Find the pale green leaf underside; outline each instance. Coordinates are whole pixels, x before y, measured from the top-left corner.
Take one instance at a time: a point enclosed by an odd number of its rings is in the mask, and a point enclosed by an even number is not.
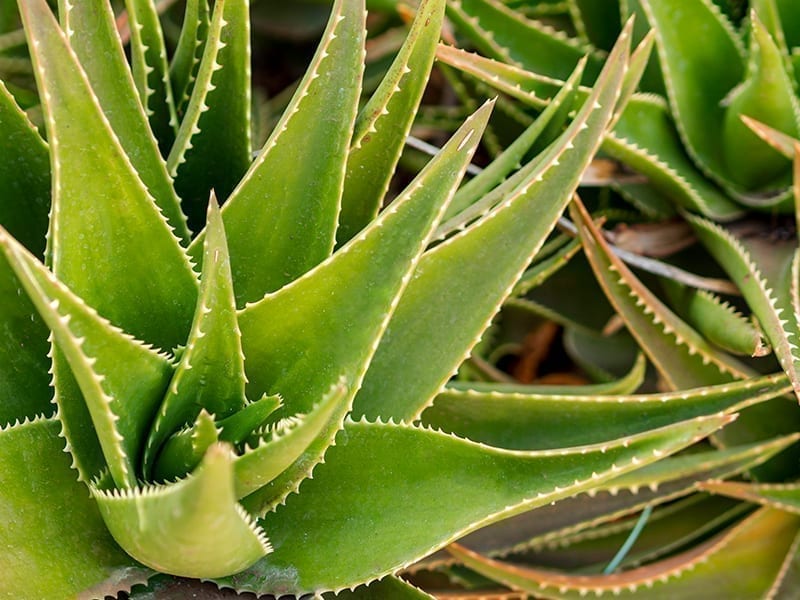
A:
[[[93,488],[93,495],[110,532],[129,554],[141,562],[161,572],[200,578],[215,577],[244,569],[269,552],[270,546],[264,533],[237,503],[234,493],[233,453],[227,444],[215,444],[209,448],[200,466],[186,479],[169,485],[107,491]]]

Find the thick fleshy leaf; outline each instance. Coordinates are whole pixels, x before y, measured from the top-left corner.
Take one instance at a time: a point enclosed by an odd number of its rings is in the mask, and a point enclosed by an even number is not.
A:
[[[688,287],[669,279],[662,279],[661,285],[675,311],[712,343],[726,351],[747,356],[762,356],[769,353],[769,346],[760,330],[752,320],[746,318],[731,305],[709,292]]]
[[[379,341],[432,233],[471,159],[492,108],[491,102],[473,115],[403,193],[366,229],[329,259],[301,278],[240,311],[239,320],[249,382],[247,389],[251,396],[267,393],[281,395],[285,405],[274,414],[279,418],[307,412],[342,379],[349,392],[326,429],[299,460],[278,479],[260,491],[261,503],[283,497],[305,477],[331,442],[350,406]]]
[[[796,395],[800,396],[800,327],[792,302],[792,287],[797,285],[797,264],[800,257],[794,242],[780,244],[763,239],[763,229],[757,228],[749,233],[744,229],[740,237],[716,224],[699,218],[686,215],[698,237],[741,290],[744,297],[763,329],[772,346],[781,366],[792,382]]]
[[[591,537],[593,531],[600,526],[610,526],[650,506],[668,505],[673,501],[697,492],[706,481],[734,476],[763,463],[797,441],[797,436],[789,436],[765,443],[757,443],[723,450],[700,452],[665,458],[650,465],[600,484],[583,495],[570,497],[551,505],[498,522],[462,538],[459,543],[475,551],[491,555],[504,555],[528,550],[538,550],[551,546]],[[445,552],[439,552],[422,562],[430,567],[447,561]]]
[[[151,428],[144,454],[144,470],[148,472],[164,440],[182,427],[192,422],[203,408],[218,420],[231,416],[245,406],[245,374],[240,332],[238,325],[226,238],[216,199],[209,204],[201,284],[192,328],[169,388]]]
[[[185,111],[185,106],[189,99],[197,74],[200,61],[208,35],[209,21],[209,9],[207,0],[189,0],[186,5],[182,28],[176,49],[170,65],[170,78],[179,119]]]
[[[477,342],[495,313],[548,235],[580,179],[580,174],[590,161],[613,114],[628,58],[628,36],[623,34],[594,90],[563,135],[537,161],[537,167],[507,198],[468,229],[427,252],[399,304],[390,326],[382,340],[355,404],[354,414],[386,418],[413,419],[425,408]]]
[[[716,219],[730,220],[741,214],[742,210],[699,172],[686,155],[664,99],[653,95],[635,94],[616,120],[614,129],[606,135],[602,149],[608,154],[628,164],[647,177],[657,191],[686,207]],[[440,45],[436,55],[439,60],[477,77],[486,83],[536,108],[542,108],[557,92],[564,83],[513,66],[500,63],[460,50]],[[623,189],[634,186],[634,184],[624,184]]]
[[[363,0],[338,0],[333,7],[328,27],[316,55],[290,103],[258,157],[225,204],[222,211],[229,242],[236,296],[239,306],[254,301],[294,280],[327,258],[333,250],[349,147],[357,111],[363,64],[365,30]],[[200,259],[202,235],[197,237],[192,247],[194,258]]]
[[[211,446],[199,467],[185,479],[169,485],[108,491],[92,488],[93,495],[109,530],[120,545],[137,560],[161,572],[197,578],[209,578],[240,571],[252,564],[271,550],[265,534],[245,511],[237,504],[234,494],[233,453],[228,445],[220,443]]]
[[[54,409],[51,402],[53,393],[49,385],[48,331],[5,257],[0,255],[0,324],[3,334],[0,338],[0,427],[25,418],[33,418],[40,415],[51,415]]]
[[[800,485],[795,483],[783,484],[752,484],[737,482],[720,482],[709,482],[702,485],[702,489],[716,494],[720,494],[750,502],[756,503],[800,515]]]
[[[150,124],[158,140],[162,153],[166,153],[175,136],[177,121],[171,83],[169,78],[167,53],[155,0],[125,0],[131,33],[131,53],[132,71],[141,102],[149,118]]]
[[[681,320],[638,280],[632,272],[610,249],[608,244],[582,205],[576,200],[570,207],[570,213],[583,241],[584,251],[606,295],[663,378],[672,389],[682,389],[732,381],[743,376],[748,372],[746,367],[709,345],[705,339]],[[670,343],[663,343],[668,338]]]
[[[341,200],[341,211],[336,238],[340,246],[359,232],[378,214],[427,83],[440,34],[445,6],[444,0],[424,0],[419,6],[415,19],[400,51],[375,92],[358,117],[348,158],[344,187]]]
[[[61,1],[59,15],[63,27],[68,33],[69,44],[76,54],[109,123],[131,163],[176,234],[184,244],[188,244],[189,234],[181,207],[141,102],[118,34],[111,6],[106,2],[67,2]]]
[[[251,162],[250,22],[248,0],[225,0],[216,3],[195,82],[175,142],[170,151],[167,163],[178,193],[189,216],[190,227],[197,232],[202,228],[208,200],[212,190],[222,203],[228,197],[247,170]]]
[[[718,180],[727,180],[728,167],[722,154],[726,152],[719,136],[723,130],[726,111],[726,99],[731,91],[742,82],[745,76],[744,50],[737,35],[728,21],[710,0],[671,0],[665,1],[637,0],[646,14],[650,25],[656,31],[658,53],[667,88],[673,114],[687,149],[700,167]],[[703,44],[696,44],[699,39],[705,40]]]
[[[785,69],[784,57],[770,34],[754,12],[751,17],[750,48],[746,79],[726,99],[727,107],[721,141],[728,175],[732,180],[746,189],[758,190],[767,187],[785,187],[789,184],[786,178],[790,170],[790,162],[758,138],[741,119],[741,115],[746,115],[795,138],[800,132],[800,110],[792,79]]]
[[[25,22],[45,112],[53,173],[53,204],[49,238],[49,261],[57,276],[104,316],[137,337],[167,350],[185,341],[195,304],[197,283],[187,258],[114,134],[74,54],[44,0],[20,0],[21,13]]]
[[[113,326],[56,279],[40,262],[0,229],[0,248],[16,273],[42,318],[51,330],[56,346],[63,354],[84,398],[107,465],[116,484],[120,486],[135,485],[139,473],[138,462],[147,431],[173,372],[171,360]],[[94,434],[88,432],[88,440],[67,438],[83,476],[97,474],[97,457],[92,453]],[[62,412],[61,417],[69,431],[75,431],[84,424],[73,425]],[[86,473],[84,466],[96,469]]]
[[[78,482],[70,466],[70,458],[64,451],[64,441],[59,435],[60,425],[56,420],[41,420],[25,422],[0,431],[0,518],[4,524],[0,531],[0,569],[4,575],[0,579],[0,596],[7,598],[42,598],[61,599],[74,598],[79,593],[104,581],[115,573],[142,571],[116,544],[109,534],[84,485]]]
[[[521,14],[510,9],[497,0],[461,0],[448,4],[448,15],[465,35],[485,54],[540,73],[553,78],[564,79],[573,71],[581,57],[590,52],[591,48],[540,22],[524,18]],[[600,71],[602,62],[597,54],[590,54],[585,76],[588,81],[593,81]]]
[[[44,251],[50,200],[50,170],[47,146],[14,99],[4,84],[0,82],[0,155],[15,158],[0,162],[0,224],[30,250],[41,257]]]
[[[224,582],[250,581],[252,591],[297,594],[350,587],[394,572],[472,530],[511,515],[564,498],[655,459],[655,454],[674,452],[728,422],[731,417],[711,417],[680,424],[602,445],[547,452],[513,452],[496,449],[424,429],[409,426],[349,422],[312,478],[303,483],[300,494],[289,497],[286,503],[260,521],[269,532],[275,552],[242,574],[226,578]],[[458,504],[443,502],[441,498],[459,498]],[[314,540],[314,544],[297,544],[296,539]],[[452,474],[446,478],[438,476],[443,472]]]
[[[596,443],[662,426],[668,423],[723,412],[737,411],[749,406],[787,393],[791,387],[786,377],[782,374],[773,376],[679,392],[622,396],[554,395],[446,390],[437,396],[432,406],[424,411],[420,420],[426,425],[490,445],[512,449],[533,449],[560,448]]]
[[[266,432],[260,436],[258,441],[235,459],[236,494],[237,498],[242,498],[251,494],[271,481],[298,459],[327,427],[337,411],[345,401],[348,391],[347,387],[342,383],[335,385],[319,403],[307,414],[295,415],[275,424]]]
[[[658,562],[625,572],[606,575],[576,575],[507,564],[483,557],[462,547],[452,546],[450,551],[471,568],[499,582],[550,598],[582,598],[589,594],[613,593],[614,597],[657,598],[681,598],[702,597],[711,590],[725,598],[748,600],[755,597],[764,597],[779,577],[788,554],[794,547],[800,525],[800,517],[771,509],[762,509],[727,531],[684,552]]]

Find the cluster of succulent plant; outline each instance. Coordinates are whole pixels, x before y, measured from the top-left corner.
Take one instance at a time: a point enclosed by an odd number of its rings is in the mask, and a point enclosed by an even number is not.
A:
[[[773,372],[785,394],[741,411],[737,421],[693,448],[581,495],[476,532],[414,567],[415,580],[438,582],[432,572],[462,586],[461,598],[498,597],[575,598],[587,595],[699,598],[710,590],[727,598],[794,598],[799,583],[800,495],[797,442],[800,351],[800,259],[796,231],[800,217],[798,77],[798,4],[781,0],[712,0],[567,2],[462,0],[447,4],[454,37],[436,53],[465,102],[480,102],[480,93],[501,94],[496,107],[505,117],[490,124],[486,135],[505,143],[486,146],[498,155],[531,153],[520,141],[548,113],[569,113],[591,90],[613,44],[633,15],[633,39],[640,44],[643,75],[638,90],[614,118],[600,146],[606,172],[580,192],[591,213],[577,199],[560,225],[563,233],[551,237],[502,309],[498,323],[461,372],[464,378],[481,376],[493,383],[454,382],[423,415],[423,422],[494,445],[524,438],[549,444],[544,428],[574,427],[574,443],[582,443],[618,418],[612,409],[601,426],[587,420],[637,388],[664,391],[637,396],[648,414],[651,401],[696,400],[708,394],[707,386],[765,382],[761,374]],[[547,341],[553,322],[561,328],[564,350],[574,364],[607,383],[546,389],[529,364],[542,365],[530,345]],[[633,358],[641,350],[651,366],[643,387]],[[509,384],[500,368],[517,361],[512,371],[534,385]],[[752,451],[753,462],[727,463],[727,457]],[[632,363],[632,372],[616,382],[611,376]],[[513,410],[517,420],[510,431],[506,419]],[[533,333],[519,333],[520,323]]]
[[[25,30],[0,34],[0,546],[0,597],[158,597],[198,579],[219,590],[275,595],[430,598],[408,580],[444,597],[573,597],[590,591],[692,598],[713,583],[729,597],[781,596],[794,588],[798,487],[720,481],[725,479],[788,480],[796,476],[798,430],[796,350],[799,260],[794,237],[768,238],[754,223],[720,226],[750,207],[792,209],[791,164],[740,125],[739,113],[784,153],[793,153],[785,110],[795,111],[790,31],[779,37],[781,2],[761,2],[740,30],[750,32],[750,61],[721,101],[706,90],[690,101],[726,109],[703,136],[678,107],[696,82],[677,83],[669,59],[696,60],[664,37],[680,28],[652,2],[522,2],[421,0],[402,42],[374,85],[365,85],[365,0],[335,0],[315,57],[262,146],[254,147],[248,0],[187,0],[182,25],[169,46],[155,0],[126,0],[122,19],[107,0],[60,0],[55,14],[44,0],[19,0],[13,11],[0,12],[0,32],[18,16]],[[437,56],[472,113],[396,198],[388,192]],[[679,214],[707,250],[636,262],[668,276],[642,282],[620,257],[630,237],[650,248],[655,234],[637,223]],[[551,350],[542,319],[562,325],[566,352],[596,381],[555,387],[533,377],[541,360],[525,354],[535,342]],[[590,214],[574,192],[600,164],[598,150],[646,176],[615,179],[612,191],[584,193]],[[690,18],[708,17],[740,53],[739,34],[709,2],[691,0]],[[741,292],[747,319],[695,284],[732,290],[719,265]],[[492,160],[468,182],[461,182],[485,131]],[[500,62],[438,44],[442,30],[469,42]],[[685,132],[689,130],[731,152],[712,161]],[[497,100],[480,105],[476,94],[487,84],[506,94]],[[34,84],[4,70],[7,64],[29,65]],[[601,222],[630,225],[609,243]],[[669,90],[668,101],[636,92],[641,78],[645,90]],[[585,38],[582,47],[551,25],[559,24]],[[761,103],[762,76],[778,90]],[[687,234],[681,221],[652,230]],[[516,379],[500,368],[516,353]],[[7,39],[19,63],[3,63]],[[734,497],[763,503],[758,511]],[[654,40],[661,63],[650,61]]]

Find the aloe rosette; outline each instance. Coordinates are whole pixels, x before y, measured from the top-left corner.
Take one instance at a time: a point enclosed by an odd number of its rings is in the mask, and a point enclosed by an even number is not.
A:
[[[646,420],[637,411],[612,410],[617,428],[580,440],[561,424],[547,446],[520,430],[509,439],[459,431],[461,417],[426,422],[425,409],[442,405],[447,382],[471,351],[550,233],[641,72],[629,55],[630,31],[624,31],[589,93],[550,130],[551,144],[503,183],[481,181],[487,190],[456,191],[490,117],[491,102],[476,110],[407,187],[384,207],[385,196],[431,69],[445,9],[444,0],[421,1],[405,42],[374,94],[360,107],[366,16],[363,0],[337,0],[316,54],[282,117],[255,158],[251,158],[249,21],[247,0],[189,1],[178,47],[169,59],[154,1],[126,1],[131,34],[128,63],[108,2],[59,2],[58,20],[44,0],[18,0],[45,128],[37,132],[6,85],[0,85],[0,224],[0,515],[0,594],[4,597],[103,597],[144,584],[156,574],[211,580],[218,586],[269,594],[374,594],[378,597],[425,597],[393,575],[472,531],[592,489],[676,452],[732,422],[740,410],[786,391],[785,380],[764,381],[758,394],[743,399],[737,385],[711,389],[695,404],[656,398],[660,414]],[[777,445],[740,449],[719,471],[733,474],[779,450]],[[495,422],[515,423],[514,396],[499,395]],[[455,196],[466,211],[448,208]]]

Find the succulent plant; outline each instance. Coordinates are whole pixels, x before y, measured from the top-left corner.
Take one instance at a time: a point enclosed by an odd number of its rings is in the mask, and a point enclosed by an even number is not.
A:
[[[797,235],[800,162],[797,149],[796,3],[780,1],[582,2],[464,0],[447,4],[458,46],[441,44],[437,54],[467,104],[479,102],[479,92],[502,93],[496,104],[507,118],[488,127],[499,144],[497,160],[531,152],[524,138],[548,114],[568,113],[589,94],[610,48],[630,14],[635,15],[634,36],[642,50],[631,57],[632,68],[644,71],[640,87],[613,120],[600,149],[610,165],[596,182],[602,189],[583,189],[560,224],[564,233],[552,236],[504,305],[493,335],[476,349],[464,379],[477,374],[492,382],[455,382],[423,413],[421,422],[494,445],[555,430],[567,420],[576,430],[574,443],[584,443],[602,427],[587,420],[605,404],[596,394],[610,394],[608,404],[641,386],[636,366],[617,382],[612,377],[641,350],[652,367],[644,386],[660,393],[635,395],[645,413],[649,402],[699,401],[713,385],[765,387],[761,374],[780,370],[787,394],[741,410],[739,419],[687,453],[664,460],[578,496],[469,534],[447,553],[433,555],[414,567],[415,581],[427,581],[435,571],[464,588],[458,598],[501,597],[577,598],[588,594],[639,597],[698,597],[710,589],[727,598],[789,598],[796,594],[798,522],[798,341],[800,264]],[[505,381],[500,362],[518,361],[515,373],[529,374],[543,350],[533,351],[552,322],[563,328],[562,343],[570,359],[606,382],[548,390],[538,378],[528,385]],[[520,322],[534,329],[526,335],[518,333]],[[507,419],[513,410],[517,422],[509,429]],[[644,49],[651,45],[657,50],[651,60]]]
[[[617,427],[576,444],[570,426],[558,425],[546,447],[524,438],[496,443],[456,435],[458,420],[444,419],[437,430],[419,421],[477,342],[550,233],[609,127],[624,106],[642,70],[629,67],[630,31],[623,32],[590,94],[559,128],[544,151],[505,182],[486,176],[459,197],[464,211],[448,209],[489,117],[491,102],[476,111],[398,197],[386,203],[385,195],[431,68],[444,11],[444,0],[422,1],[407,38],[375,93],[360,107],[366,16],[363,0],[336,0],[319,48],[286,111],[254,159],[251,155],[249,21],[247,0],[189,0],[178,44],[169,59],[154,2],[147,0],[125,2],[131,35],[128,64],[109,2],[59,2],[58,21],[45,0],[18,0],[45,125],[39,133],[5,85],[0,85],[0,224],[0,494],[2,597],[104,597],[145,583],[156,574],[212,580],[217,586],[276,595],[355,591],[382,597],[424,597],[423,593],[390,576],[472,530],[602,485],[692,444],[736,419],[737,410],[785,391],[782,377],[758,381],[758,395],[748,394],[752,382],[710,389],[688,403],[656,397],[651,417],[613,406],[639,406],[637,398],[598,404],[603,421],[611,410]],[[752,463],[777,450],[775,444],[749,450]],[[517,399],[500,395],[497,407],[512,408]]]

